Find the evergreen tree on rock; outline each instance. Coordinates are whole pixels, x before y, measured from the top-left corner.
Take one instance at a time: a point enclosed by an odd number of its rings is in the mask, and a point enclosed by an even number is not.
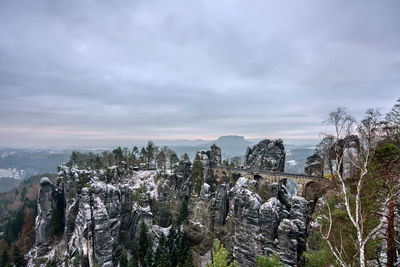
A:
[[[194,187],[194,192],[197,194],[199,194],[201,190],[202,184],[203,186],[204,180],[203,167],[198,154],[197,154],[195,159],[193,163],[192,172],[192,176]]]
[[[10,259],[8,254],[6,250],[3,250],[0,257],[0,266],[11,266]]]
[[[26,266],[26,263],[24,258],[21,254],[18,246],[15,246],[13,252],[13,262],[15,267],[22,267]]]
[[[141,262],[143,261],[146,256],[147,253],[150,247],[151,250],[150,243],[150,242],[148,234],[148,229],[143,220],[140,226],[139,235],[138,253],[138,257]]]

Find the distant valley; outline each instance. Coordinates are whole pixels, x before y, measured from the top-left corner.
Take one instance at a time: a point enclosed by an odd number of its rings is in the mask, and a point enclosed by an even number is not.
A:
[[[44,149],[24,149],[0,148],[0,175],[1,183],[0,192],[6,192],[20,184],[20,180],[24,180],[34,175],[45,173],[56,173],[58,165],[68,161],[70,153],[74,150],[78,150],[82,152],[91,152],[96,154],[106,150],[111,150],[115,148],[84,148]],[[233,157],[239,157],[243,163],[244,156],[248,147],[252,147],[256,142],[256,140],[247,140],[242,136],[230,135],[220,137],[216,140],[212,141],[198,139],[198,140],[167,140],[154,141],[158,147],[167,146],[179,155],[187,153],[192,161],[197,151],[209,148],[211,144],[216,144],[221,148],[223,159],[230,159]],[[286,158],[285,171],[289,173],[303,173],[305,161],[307,157],[313,154],[314,150],[310,144],[302,145],[289,144],[285,144],[286,152]]]

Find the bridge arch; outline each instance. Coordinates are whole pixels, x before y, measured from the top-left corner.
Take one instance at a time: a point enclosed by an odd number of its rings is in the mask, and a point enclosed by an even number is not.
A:
[[[269,187],[276,183],[278,184],[278,188],[281,188],[282,186],[289,187],[289,193],[293,196],[296,190],[297,195],[305,198],[308,200],[312,199],[321,195],[325,189],[325,184],[330,181],[322,177],[317,177],[300,174],[295,174],[276,172],[262,170],[256,171],[248,169],[238,168],[232,168],[228,169],[222,166],[216,166],[211,169],[214,175],[221,181],[225,180],[228,176],[234,183],[239,177],[245,177],[251,180],[253,179],[257,181],[257,190],[261,196],[263,192],[267,192]],[[266,193],[264,197],[270,197]]]
[[[285,187],[285,188],[289,194],[293,197],[293,196],[297,195],[298,190],[298,186],[296,182],[290,178],[286,178],[288,177],[281,179],[279,182],[279,186],[280,188]]]

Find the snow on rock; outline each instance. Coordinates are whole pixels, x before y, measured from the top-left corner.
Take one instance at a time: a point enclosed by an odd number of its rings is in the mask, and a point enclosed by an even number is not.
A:
[[[235,231],[234,236],[234,245],[233,254],[239,265],[244,266],[251,266],[254,262],[256,255],[260,255],[263,253],[261,245],[258,241],[258,237],[260,233],[260,222],[259,209],[263,200],[255,193],[246,188],[249,184],[246,178],[240,178],[235,185],[230,191],[230,195],[233,199],[233,205],[232,209],[234,212]]]
[[[255,185],[256,183],[256,181],[254,180],[250,180],[244,177],[240,177],[236,182],[235,186],[234,187],[235,190],[237,190],[241,188],[248,188],[252,185]]]
[[[44,179],[41,184],[41,197],[38,202],[38,210],[41,215],[37,217],[39,227],[41,231],[36,241],[37,247],[30,252],[29,258],[54,255],[48,244],[46,223],[49,219],[50,204],[56,203],[54,197],[56,192],[66,192],[65,207],[67,221],[66,232],[69,239],[67,257],[78,255],[92,266],[111,266],[113,246],[120,244],[129,246],[138,239],[140,225],[143,221],[150,231],[155,248],[161,234],[168,235],[170,228],[152,224],[159,218],[158,204],[166,203],[170,204],[168,212],[174,215],[178,212],[180,202],[187,197],[190,213],[186,227],[189,238],[202,252],[196,251],[197,266],[204,260],[209,259],[209,253],[202,257],[210,249],[206,243],[210,233],[220,228],[226,232],[225,240],[229,249],[233,249],[233,254],[240,266],[253,266],[255,258],[266,251],[279,253],[286,265],[295,266],[299,245],[304,239],[309,213],[306,200],[298,197],[288,198],[290,205],[283,205],[282,194],[287,194],[284,187],[279,187],[276,183],[276,191],[281,190],[265,203],[256,192],[257,181],[240,177],[232,188],[230,183],[213,185],[203,183],[199,198],[191,194],[190,164],[183,170],[166,178],[157,176],[157,171],[137,171],[121,166],[115,166],[102,170],[81,170],[75,167],[69,168],[62,165],[59,170],[59,178],[54,185]],[[263,159],[265,164],[276,165],[272,159]],[[170,217],[166,216],[166,223],[159,223],[164,226],[169,225]],[[149,203],[153,204],[156,219],[155,221]],[[85,185],[82,187],[81,178],[85,178]],[[68,230],[72,221],[74,226]]]
[[[282,205],[280,201],[275,197],[272,197],[266,202],[260,206],[260,214],[265,213],[269,213],[269,216],[277,216],[277,218],[282,211]]]
[[[205,182],[202,186],[200,193],[200,199],[204,201],[208,201],[210,198],[211,194],[210,189],[210,185],[206,183]]]
[[[48,261],[51,260],[56,257],[63,257],[63,255],[68,255],[67,246],[64,239],[62,239],[54,244],[50,247],[47,247],[50,249],[44,254],[41,252],[43,248],[36,246],[35,246],[29,251],[25,255],[25,259],[27,259],[26,263],[28,267],[45,267]],[[62,262],[60,266],[64,267],[68,266],[66,262]],[[34,261],[38,258],[42,259],[40,264],[39,264]]]
[[[137,171],[139,172],[134,172],[132,176],[129,181],[132,187],[132,189],[138,189],[145,188],[146,192],[145,192],[147,196],[153,199],[157,200],[158,198],[157,185],[155,177],[156,177],[157,173],[156,171]]]
[[[41,185],[45,185],[47,184],[52,185],[52,183],[48,177],[42,177],[40,180],[40,185],[43,186]]]
[[[171,229],[171,226],[167,227],[163,227],[156,225],[152,225],[151,232],[152,232],[152,236],[156,238],[153,238],[153,247],[156,248],[157,248],[158,244],[158,239],[160,238],[161,234],[164,234],[165,237],[167,237],[170,229]]]

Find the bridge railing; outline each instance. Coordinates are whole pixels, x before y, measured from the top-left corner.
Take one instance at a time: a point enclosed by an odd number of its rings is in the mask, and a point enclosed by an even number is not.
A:
[[[264,170],[258,170],[242,168],[229,168],[222,166],[214,166],[216,167],[212,167],[212,169],[216,169],[226,171],[236,172],[234,171],[240,172],[244,172],[251,175],[263,174],[275,176],[290,176],[294,178],[302,178],[313,179],[326,180],[330,180],[321,176],[314,176],[302,174],[296,174],[281,172],[270,171]]]

